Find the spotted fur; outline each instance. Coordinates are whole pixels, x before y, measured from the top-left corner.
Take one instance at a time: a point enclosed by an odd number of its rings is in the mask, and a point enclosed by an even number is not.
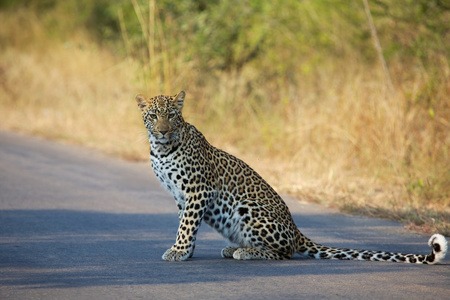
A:
[[[436,234],[430,238],[429,245],[434,250],[428,255],[407,254],[376,251],[345,249],[323,246],[312,241],[303,235],[296,226],[284,201],[262,177],[243,161],[209,144],[201,132],[183,120],[182,114],[185,92],[181,92],[174,96],[160,95],[150,99],[138,94],[136,98],[148,133],[152,168],[164,187],[173,194],[178,208],[178,214],[180,222],[175,244],[163,254],[163,259],[169,261],[183,261],[193,256],[197,232],[202,220],[236,245],[236,247],[227,247],[222,250],[222,257],[241,260],[256,259],[287,259],[297,253],[320,259],[362,260],[433,264],[443,259],[447,250],[447,241],[442,235]]]

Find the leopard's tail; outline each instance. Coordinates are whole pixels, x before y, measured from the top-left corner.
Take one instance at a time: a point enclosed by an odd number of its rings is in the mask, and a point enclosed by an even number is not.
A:
[[[447,251],[447,242],[444,236],[439,234],[435,234],[428,240],[428,245],[433,249],[431,253],[427,255],[397,253],[381,251],[361,250],[329,247],[318,244],[306,238],[301,242],[296,253],[318,259],[329,259],[352,260],[384,261],[391,262],[417,263],[420,264],[434,264],[444,259]]]

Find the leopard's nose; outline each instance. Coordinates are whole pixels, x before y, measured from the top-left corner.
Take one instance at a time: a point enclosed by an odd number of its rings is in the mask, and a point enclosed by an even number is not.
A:
[[[161,134],[164,135],[169,131],[160,131]]]

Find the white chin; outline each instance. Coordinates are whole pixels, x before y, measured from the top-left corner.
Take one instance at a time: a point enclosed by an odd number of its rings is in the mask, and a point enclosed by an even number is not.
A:
[[[170,139],[164,138],[160,138],[162,139],[156,139],[157,144],[158,143],[165,144],[170,142]]]
[[[158,138],[152,135],[153,136],[149,136],[149,140],[150,142],[152,141],[157,143],[164,144],[168,143],[171,140],[167,138]]]

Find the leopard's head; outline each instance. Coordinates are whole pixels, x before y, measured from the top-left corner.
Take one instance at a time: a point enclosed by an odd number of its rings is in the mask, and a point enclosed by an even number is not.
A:
[[[182,110],[185,96],[185,92],[182,91],[174,96],[159,95],[152,98],[148,98],[142,95],[137,95],[136,100],[142,113],[143,120],[149,135],[149,139],[152,139],[158,143],[165,144],[178,139],[180,130],[184,123],[182,115]]]

